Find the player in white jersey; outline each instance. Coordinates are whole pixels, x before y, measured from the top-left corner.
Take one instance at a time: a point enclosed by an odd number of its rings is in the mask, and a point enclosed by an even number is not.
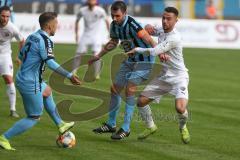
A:
[[[103,44],[105,44],[106,38],[104,38],[102,31],[103,30],[105,26],[104,21],[106,24],[107,29],[109,32],[109,22],[107,19],[106,13],[104,9],[99,6],[97,6],[97,0],[88,0],[87,2],[87,6],[81,8],[79,13],[78,13],[75,25],[75,31],[76,41],[78,44],[77,51],[76,49],[76,54],[73,67],[75,68],[79,66],[81,61],[81,56],[86,53],[87,53],[88,49],[90,48],[94,55],[95,55],[101,51]],[[95,71],[94,75],[96,79],[100,79],[101,62],[99,59],[94,65]],[[79,28],[78,24],[81,17],[83,18],[84,24],[84,28],[83,33],[79,41]],[[77,69],[74,69],[73,73],[76,73]]]
[[[8,6],[4,6],[0,8],[0,74],[3,78],[7,86],[7,94],[9,98],[10,106],[10,116],[15,117],[19,117],[19,116],[16,112],[15,103],[16,105],[16,91],[15,86],[13,80],[13,69],[12,58],[11,54],[12,54],[11,46],[11,42],[12,38],[15,38],[18,42],[19,40],[19,51],[22,46],[24,42],[24,38],[23,37],[20,33],[16,26],[13,25],[9,20],[11,13],[10,9]]]
[[[186,124],[188,116],[187,106],[188,100],[188,87],[189,79],[188,70],[185,66],[182,51],[181,37],[179,33],[174,27],[177,21],[178,14],[178,10],[173,7],[166,7],[162,19],[162,27],[155,27],[148,24],[145,28],[150,34],[154,36],[158,36],[158,45],[154,48],[136,48],[127,53],[129,54],[136,53],[134,52],[149,54],[155,56],[159,55],[162,62],[162,69],[159,75],[149,83],[141,94],[138,99],[138,108],[141,116],[147,127],[138,137],[140,139],[144,139],[157,130],[157,127],[154,123],[149,103],[154,100],[160,100],[162,96],[168,93],[175,96],[175,107],[178,114],[179,122],[179,127],[183,143],[190,143],[190,136]]]

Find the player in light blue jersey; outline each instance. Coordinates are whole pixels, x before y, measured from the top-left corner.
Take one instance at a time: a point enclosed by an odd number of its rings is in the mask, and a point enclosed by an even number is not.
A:
[[[135,93],[137,89],[137,86],[141,84],[145,80],[147,80],[150,74],[154,60],[154,56],[148,56],[141,54],[137,54],[133,56],[130,56],[125,60],[121,63],[120,69],[116,76],[116,78],[111,88],[111,100],[109,105],[110,111],[108,121],[101,126],[93,130],[93,132],[98,133],[115,133],[110,137],[115,140],[120,140],[124,138],[129,136],[130,132],[130,124],[132,116],[134,111],[135,101]],[[117,1],[112,4],[111,9],[111,13],[113,21],[111,24],[110,33],[110,40],[103,49],[98,55],[93,57],[89,62],[90,64],[100,59],[104,55],[110,51],[116,48],[120,40],[123,49],[126,52],[138,46],[144,48],[148,48],[157,45],[150,36],[134,18],[126,14],[127,9],[126,4],[122,1]],[[125,87],[126,93],[126,104],[125,109],[124,122],[120,129],[116,133],[116,120],[117,116],[120,106],[121,100],[120,93]]]
[[[16,76],[16,85],[22,97],[25,111],[27,115],[27,117],[20,120],[11,128],[2,135],[0,137],[0,146],[5,149],[10,150],[15,150],[11,146],[8,140],[13,137],[22,133],[33,127],[39,120],[43,110],[43,105],[52,119],[58,127],[61,134],[73,127],[74,122],[67,123],[62,120],[58,113],[54,100],[53,100],[51,88],[42,80],[42,73],[44,69],[45,64],[52,70],[68,78],[75,85],[80,85],[80,80],[76,76],[62,68],[59,64],[55,62],[54,58],[53,49],[53,43],[49,37],[54,35],[56,31],[58,22],[57,19],[57,14],[53,12],[45,12],[39,16],[39,21],[41,29],[36,32],[32,34],[28,37],[24,46],[19,54],[19,59],[23,62]]]

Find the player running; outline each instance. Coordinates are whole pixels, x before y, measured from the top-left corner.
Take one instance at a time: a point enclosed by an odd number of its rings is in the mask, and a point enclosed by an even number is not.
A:
[[[110,137],[115,140],[120,140],[124,138],[129,136],[130,132],[130,124],[132,116],[134,111],[135,101],[135,94],[138,85],[140,85],[143,81],[148,79],[154,62],[154,56],[145,55],[138,53],[133,56],[128,57],[127,59],[122,62],[119,70],[116,76],[116,78],[111,87],[111,98],[109,106],[110,113],[109,114],[108,121],[101,126],[93,130],[93,132],[98,133],[115,133]],[[123,1],[117,1],[112,4],[111,9],[111,15],[113,20],[110,26],[110,36],[111,40],[107,43],[100,53],[92,58],[89,62],[90,64],[93,62],[98,60],[104,55],[118,46],[119,41],[121,41],[121,44],[125,51],[126,52],[136,47],[141,47],[145,48],[150,47],[154,47],[156,44],[150,36],[141,26],[134,18],[126,14],[127,6]],[[126,100],[124,122],[120,128],[116,133],[116,120],[117,116],[120,106],[121,100],[120,93],[125,87]]]
[[[86,54],[90,48],[94,55],[95,55],[100,52],[105,41],[103,33],[100,31],[104,29],[105,25],[106,26],[108,31],[109,31],[109,22],[105,11],[102,7],[98,6],[97,5],[97,0],[88,0],[87,2],[87,6],[81,8],[79,13],[77,14],[77,18],[75,24],[75,31],[76,41],[78,45],[75,58],[74,60],[73,69],[74,67],[73,73],[77,73],[77,68],[80,64],[82,55]],[[95,71],[94,76],[96,80],[100,79],[101,61],[99,60],[94,63],[94,65]],[[83,33],[79,41],[79,25],[80,18],[83,18],[84,28]]]
[[[12,148],[8,140],[15,136],[20,134],[30,129],[39,121],[43,111],[43,105],[52,119],[58,127],[59,131],[62,134],[74,126],[74,122],[67,123],[62,120],[58,113],[55,103],[53,99],[51,88],[42,80],[42,74],[45,68],[45,64],[52,70],[68,78],[75,85],[79,85],[80,83],[79,79],[71,73],[62,68],[54,59],[53,48],[53,43],[49,37],[54,35],[56,31],[58,22],[57,18],[57,14],[53,12],[45,12],[40,15],[39,20],[40,25],[41,29],[36,32],[32,34],[28,37],[24,46],[19,54],[19,59],[23,62],[16,76],[16,85],[22,97],[24,107],[27,117],[20,120],[11,128],[2,135],[0,137],[0,146],[7,150],[16,150]]]
[[[0,8],[0,74],[3,78],[7,86],[7,94],[9,99],[10,105],[10,116],[18,118],[19,116],[16,111],[16,106],[15,108],[16,102],[16,91],[15,86],[13,80],[13,67],[12,58],[11,54],[12,54],[11,46],[11,42],[12,38],[15,38],[18,42],[19,40],[19,50],[21,49],[24,43],[24,39],[22,35],[19,31],[17,27],[9,21],[9,20],[11,13],[10,9],[8,6],[4,6]]]
[[[159,55],[162,62],[162,70],[160,74],[148,84],[138,99],[138,103],[137,105],[141,116],[147,127],[138,137],[140,139],[144,139],[155,132],[158,129],[153,120],[151,110],[148,104],[155,99],[160,100],[162,96],[168,93],[175,96],[175,107],[178,114],[179,123],[179,127],[183,143],[190,143],[190,135],[186,125],[188,117],[187,105],[188,103],[188,87],[189,79],[188,70],[185,66],[182,51],[181,37],[178,31],[174,27],[177,21],[178,14],[178,10],[173,7],[166,7],[162,19],[162,27],[154,27],[150,25],[146,26],[146,29],[151,35],[158,36],[159,44],[154,48],[140,48],[138,47],[127,53],[129,55],[141,53],[147,55],[155,56]]]

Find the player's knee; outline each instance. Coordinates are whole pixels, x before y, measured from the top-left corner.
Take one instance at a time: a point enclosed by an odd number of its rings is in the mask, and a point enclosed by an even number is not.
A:
[[[153,100],[148,98],[144,96],[142,96],[140,95],[137,101],[137,106],[139,107],[143,107],[150,103],[150,102]]]
[[[140,107],[144,107],[145,105],[144,106],[144,101],[142,97],[139,97],[137,101],[137,106]]]
[[[43,93],[43,97],[47,97],[51,95],[52,93],[52,91],[50,87],[48,86],[47,86],[44,91]]]
[[[185,106],[176,106],[176,111],[181,114],[183,114],[185,112],[186,108]]]
[[[39,121],[41,116],[40,115],[36,116],[37,115],[31,116],[31,115],[27,117],[33,120]]]
[[[185,111],[187,107],[187,100],[183,99],[177,99],[176,102],[176,111],[181,114],[183,114]]]
[[[13,83],[13,77],[9,75],[3,75],[3,78],[6,84],[9,84]]]
[[[135,95],[136,89],[138,87],[134,86],[127,86],[126,90],[126,94],[127,96],[131,96]]]

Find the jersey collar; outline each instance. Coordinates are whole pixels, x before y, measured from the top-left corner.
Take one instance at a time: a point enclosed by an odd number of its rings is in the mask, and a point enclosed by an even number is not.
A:
[[[127,14],[124,18],[124,20],[122,24],[120,25],[119,25],[115,23],[117,27],[121,28],[125,26],[128,20],[128,16]]]
[[[49,38],[51,37],[49,36],[48,33],[41,29],[40,28],[38,32],[45,35]]]
[[[128,20],[128,15],[126,15],[123,23],[121,26],[122,27],[124,27],[126,24]]]

